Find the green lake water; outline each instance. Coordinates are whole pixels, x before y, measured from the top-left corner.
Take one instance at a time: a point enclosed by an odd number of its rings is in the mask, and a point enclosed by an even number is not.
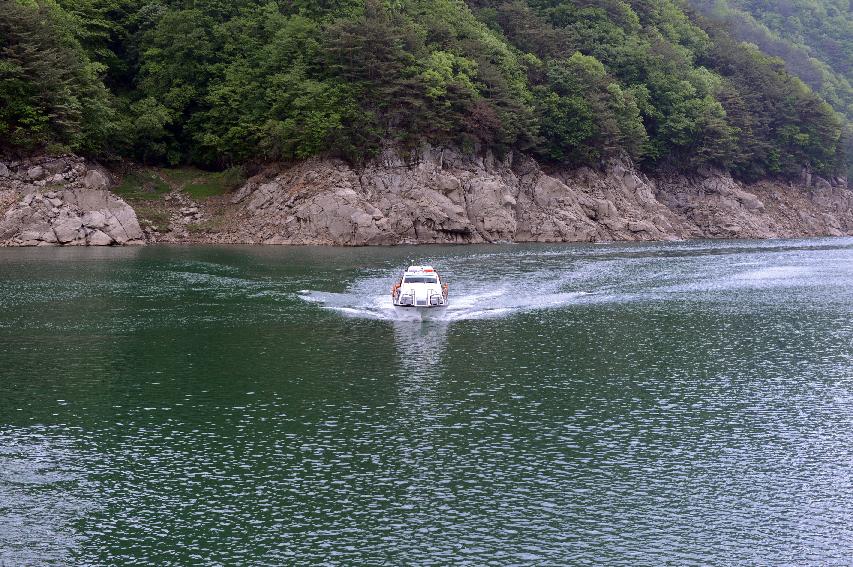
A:
[[[372,248],[172,247],[0,250],[0,565],[450,565],[720,565],[849,564],[853,555],[853,238],[752,242]],[[449,281],[451,305],[442,321],[398,321],[388,305],[389,286],[408,263],[433,263]]]

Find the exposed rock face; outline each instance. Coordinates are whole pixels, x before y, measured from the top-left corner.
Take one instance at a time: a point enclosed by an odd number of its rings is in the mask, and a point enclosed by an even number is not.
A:
[[[610,178],[585,169],[571,174],[548,175],[531,159],[520,155],[499,161],[492,156],[470,157],[446,150],[426,150],[412,168],[390,153],[360,173],[336,160],[311,160],[281,172],[270,173],[251,180],[232,199],[243,207],[245,222],[241,224],[238,240],[271,243],[321,243],[345,245],[450,242],[639,240],[682,236],[675,216],[655,198],[642,177],[629,166],[619,165]],[[616,203],[633,205],[632,210],[620,210]],[[631,192],[624,186],[633,183]]]
[[[791,186],[767,181],[744,187],[727,174],[719,171],[707,171],[691,178],[683,176],[658,180],[658,199],[696,228],[699,236],[711,238],[755,238],[817,236],[837,236],[853,234],[853,192],[848,189],[845,179],[837,179],[834,185],[818,177],[808,176],[812,186]]]
[[[724,172],[708,169],[690,176],[646,177],[628,160],[613,160],[597,168],[543,170],[532,158],[517,154],[504,158],[463,155],[451,149],[425,149],[414,163],[405,163],[391,151],[361,171],[334,159],[311,159],[292,166],[271,165],[231,196],[194,201],[176,189],[163,198],[161,209],[171,216],[166,231],[143,232],[131,207],[106,189],[112,182],[109,172],[72,156],[0,164],[0,245],[100,245],[141,243],[146,240],[168,242],[362,245],[418,243],[470,243],[506,241],[569,242],[652,240],[695,238],[762,238],[853,234],[853,195],[844,178],[823,179],[805,171],[797,186],[775,182],[743,185]]]
[[[336,244],[349,245],[447,242],[655,240],[689,238],[762,238],[807,235],[832,235],[853,233],[853,194],[844,185],[825,183],[808,189],[768,183],[745,187],[722,172],[708,170],[692,178],[649,179],[626,160],[611,161],[600,172],[589,168],[544,172],[531,158],[516,155],[500,161],[492,156],[469,158],[451,150],[424,150],[415,166],[406,165],[390,153],[359,173],[340,161],[313,159],[283,170],[274,168],[254,178],[235,194],[231,201],[239,207],[237,228],[224,238],[228,241],[279,244]]]
[[[144,238],[134,210],[125,202],[105,189],[109,182],[108,174],[102,170],[88,167],[83,159],[73,157],[62,157],[35,164],[31,162],[3,164],[8,174],[0,177],[0,245],[15,246],[143,244]]]

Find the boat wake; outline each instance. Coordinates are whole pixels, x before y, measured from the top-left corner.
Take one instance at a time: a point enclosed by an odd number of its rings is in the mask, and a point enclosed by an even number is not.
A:
[[[797,252],[782,251],[769,258],[762,247],[758,253],[752,247],[768,245],[750,243],[719,245],[728,253],[705,253],[707,244],[693,243],[682,247],[656,244],[606,249],[599,247],[527,250],[520,254],[512,250],[443,259],[436,264],[450,283],[448,308],[430,314],[430,320],[452,321],[503,318],[526,312],[564,308],[569,306],[706,300],[735,309],[751,304],[740,301],[744,294],[754,294],[770,288],[795,290],[837,282],[842,288],[850,271],[839,270],[832,261],[823,269],[802,265]],[[392,306],[389,292],[400,271],[386,268],[370,271],[351,281],[346,291],[337,293],[307,290],[298,293],[300,298],[347,317],[395,321],[422,320],[417,313],[398,313]]]
[[[451,280],[450,300],[446,308],[429,312],[429,320],[448,321],[500,318],[523,312],[546,309],[559,308],[579,301],[590,293],[579,291],[561,291],[559,279],[548,282],[526,280],[510,282],[505,281],[493,282],[470,282]],[[394,321],[421,320],[420,314],[414,310],[394,310],[387,289],[394,278],[391,274],[381,277],[369,278],[355,282],[347,292],[339,293],[305,290],[298,292],[299,297],[305,301],[336,312],[346,317]]]

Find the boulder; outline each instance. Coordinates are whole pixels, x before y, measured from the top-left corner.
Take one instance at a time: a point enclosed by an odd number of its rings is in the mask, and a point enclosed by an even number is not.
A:
[[[58,241],[63,244],[69,243],[80,238],[83,227],[81,219],[75,215],[62,220],[52,228]]]
[[[103,190],[90,190],[83,188],[71,188],[63,191],[61,197],[65,202],[82,210],[98,210],[108,208],[109,201],[116,198],[107,191]]]
[[[68,162],[63,159],[56,159],[47,162],[43,164],[45,170],[52,175],[60,174],[66,171],[69,167]]]
[[[22,245],[30,245],[34,246],[40,244],[38,243],[47,238],[55,242],[56,240],[50,225],[46,223],[40,223],[31,225],[21,232],[18,238],[21,242]]]
[[[84,214],[81,220],[82,224],[88,228],[99,229],[107,225],[106,215],[105,215],[104,211],[90,211]]]
[[[42,179],[45,176],[46,172],[44,168],[40,166],[36,165],[37,166],[30,167],[27,171],[27,176],[29,179],[34,181]]]
[[[86,244],[92,246],[106,246],[114,244],[114,240],[109,236],[105,233],[99,230],[93,230],[88,232],[86,236]]]
[[[107,189],[110,185],[110,179],[105,173],[98,169],[89,169],[82,180],[84,186],[89,189]]]
[[[40,245],[58,245],[59,243],[58,239],[55,234],[52,228],[50,228],[44,232],[39,236]]]
[[[109,209],[106,219],[106,225],[102,230],[112,238],[119,244],[136,243],[140,243],[144,241],[144,234],[140,226],[136,215],[132,208],[121,201],[121,206],[115,206]]]
[[[764,203],[757,197],[753,194],[745,192],[741,192],[738,196],[738,199],[745,208],[750,211],[762,211],[765,207]]]

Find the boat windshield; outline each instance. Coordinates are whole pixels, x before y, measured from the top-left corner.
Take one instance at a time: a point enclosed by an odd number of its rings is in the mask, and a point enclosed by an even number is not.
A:
[[[434,284],[437,283],[437,278],[434,276],[406,276],[403,283],[411,284],[420,283]]]

